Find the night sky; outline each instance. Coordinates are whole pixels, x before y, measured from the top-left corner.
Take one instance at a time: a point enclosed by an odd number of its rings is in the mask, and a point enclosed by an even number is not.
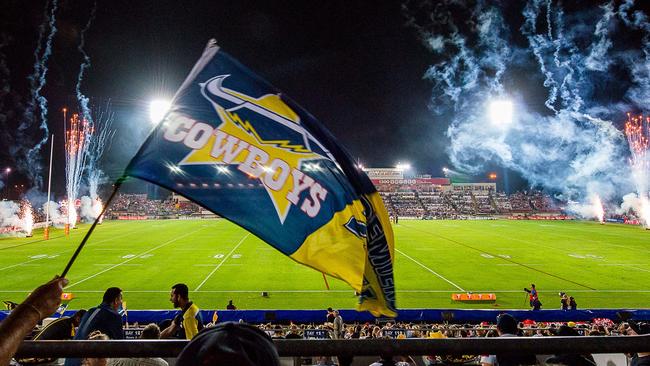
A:
[[[432,85],[422,77],[427,68],[429,55],[414,29],[408,27],[398,2],[379,2],[370,6],[363,2],[333,1],[324,2],[302,1],[288,6],[286,2],[214,1],[98,1],[96,17],[86,35],[86,50],[92,61],[82,85],[82,92],[98,105],[110,100],[116,116],[114,123],[117,133],[103,161],[104,168],[111,176],[117,176],[144,139],[151,126],[148,120],[148,101],[157,96],[171,97],[200,55],[207,41],[214,37],[221,47],[299,103],[325,124],[352,154],[366,166],[377,167],[393,166],[399,161],[409,161],[421,172],[439,174],[446,162],[443,144],[446,124],[439,121],[427,110]],[[92,1],[61,1],[57,17],[58,32],[55,37],[44,94],[49,102],[48,124],[53,132],[61,136],[62,115],[60,111],[64,104],[75,110],[74,91],[81,58],[77,45],[92,8]],[[9,1],[9,11],[0,14],[2,33],[9,42],[2,50],[10,73],[10,92],[17,101],[10,102],[5,94],[3,108],[10,109],[26,102],[29,95],[28,75],[32,72],[39,24],[43,21],[44,2]],[[13,134],[18,118],[2,125],[3,135],[0,166],[15,166],[5,144],[14,143]],[[63,150],[58,148],[56,160],[55,171],[63,171]]]
[[[595,186],[615,198],[629,191],[614,192],[618,171],[585,170],[576,177],[574,167],[602,156],[612,156],[613,166],[625,165],[627,148],[619,133],[625,110],[644,112],[649,97],[650,75],[642,67],[650,57],[647,1],[626,0],[568,2],[446,1],[365,2],[361,1],[197,1],[114,1],[96,2],[96,14],[86,35],[85,48],[91,62],[80,88],[95,107],[111,103],[116,134],[100,165],[112,180],[119,176],[152,127],[148,115],[149,101],[157,97],[171,97],[198,58],[208,40],[214,37],[223,49],[292,98],[325,124],[354,157],[367,167],[390,167],[399,162],[410,162],[418,173],[442,176],[442,168],[455,163],[470,174],[463,179],[484,180],[489,172],[498,171],[500,188],[511,191],[533,185],[576,199],[587,196],[590,175],[601,180]],[[33,72],[39,27],[44,20],[45,1],[4,0],[0,20],[0,167],[13,167],[10,184],[32,185],[21,170],[21,147],[28,149],[43,137],[37,117],[27,129],[19,130],[30,98],[29,75]],[[59,0],[54,41],[43,94],[48,100],[48,127],[58,136],[55,149],[54,188],[59,195],[64,192],[64,163],[61,108],[77,109],[75,87],[83,54],[78,49],[81,33],[93,10],[93,1]],[[521,110],[521,127],[504,142],[520,157],[532,152],[535,156],[506,161],[495,146],[479,146],[495,136],[471,135],[475,132],[493,132],[485,127],[485,101],[499,93],[514,96]],[[577,131],[555,147],[555,135],[533,142],[548,131],[543,124],[563,126]],[[551,102],[549,89],[533,48],[539,49],[558,89],[558,99]],[[607,120],[607,126],[588,129],[592,117]],[[536,21],[527,24],[526,11],[537,6]],[[46,146],[37,160],[47,172]],[[499,63],[507,63],[507,73],[499,77]],[[464,45],[455,44],[455,33],[463,37]],[[531,46],[534,36],[547,44]],[[553,30],[544,33],[547,21],[551,19]],[[576,111],[589,118],[568,116]],[[479,74],[476,85],[467,79]],[[608,3],[613,14],[606,19]],[[461,89],[460,98],[449,97]],[[579,182],[565,187],[563,181]],[[557,154],[561,160],[548,160]],[[602,141],[592,137],[607,136]]]

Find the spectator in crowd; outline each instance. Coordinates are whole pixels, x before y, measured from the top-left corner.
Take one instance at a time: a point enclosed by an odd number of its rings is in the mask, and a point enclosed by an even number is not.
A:
[[[124,333],[122,327],[122,319],[119,310],[121,308],[123,299],[122,290],[116,287],[111,287],[106,290],[103,296],[102,303],[96,307],[88,310],[82,318],[77,332],[74,338],[76,340],[82,340],[87,339],[92,332],[97,330],[106,335],[111,339],[124,339]]]
[[[86,311],[82,309],[78,311],[71,317],[61,317],[50,322],[37,333],[32,339],[35,340],[68,340],[73,338],[75,333],[75,328],[79,326],[81,320]],[[18,359],[19,363],[24,364],[38,364],[55,362],[56,358],[26,358],[24,359]]]
[[[632,321],[628,321],[628,325],[627,332],[628,335],[643,335],[650,334],[650,324],[646,323],[639,323]],[[630,363],[630,366],[650,366],[650,352],[639,352],[632,356]]]
[[[326,322],[329,323],[333,323],[335,317],[333,309],[330,307],[327,308]]]
[[[108,366],[168,366],[167,362],[161,358],[116,358],[112,359],[108,362]],[[161,331],[157,324],[151,323],[144,328],[140,336],[140,339],[147,340],[152,340],[159,339]]]
[[[380,356],[380,360],[369,365],[372,366],[408,366],[415,365],[415,361],[414,363],[413,360],[407,359],[407,361],[405,361],[403,357],[396,357],[400,360],[394,360],[393,356],[385,354]]]
[[[558,364],[562,365],[583,366],[595,366],[596,364],[594,359],[590,354],[584,355],[567,353],[565,354],[557,354],[547,359],[544,363],[553,365]],[[580,334],[573,328],[566,325],[561,325],[556,334],[556,336],[574,337],[580,336]]]
[[[124,339],[124,334],[122,326],[122,318],[118,311],[122,305],[122,289],[115,287],[111,287],[106,290],[103,296],[102,302],[99,306],[90,309],[83,316],[77,332],[74,337],[75,340],[87,340],[94,331],[98,331],[111,339]],[[81,364],[81,360],[76,358],[67,358],[65,362],[65,366],[73,366]]]
[[[197,365],[228,366],[232,365],[251,366],[279,366],[280,362],[278,354],[272,341],[268,335],[256,327],[250,325],[231,322],[225,322],[200,333],[182,350],[176,362],[177,366]]]
[[[109,358],[84,358],[81,362],[81,366],[106,366],[109,362]],[[96,330],[89,335],[88,340],[107,340],[111,339],[106,335]]]
[[[302,339],[302,337],[299,333],[299,329],[297,325],[293,324],[290,326],[290,330],[289,332],[285,337],[285,339]]]
[[[229,302],[227,306],[226,307],[227,310],[235,310],[238,308],[233,304],[233,300],[229,300]]]
[[[343,320],[338,310],[334,311],[333,332],[333,339],[341,339],[343,338],[343,334],[344,328]]]
[[[55,312],[61,301],[61,296],[63,289],[67,284],[68,280],[57,276],[52,280],[38,287],[0,323],[0,365],[7,365],[17,350],[19,346],[25,337],[34,327],[39,321]]]
[[[32,340],[62,340],[73,339],[75,332],[75,328],[79,326],[83,317],[86,313],[86,310],[82,309],[76,312],[70,317],[65,316],[57,319],[46,325]]]
[[[480,361],[482,366],[493,366],[497,365],[499,366],[522,365],[533,365],[537,362],[534,354],[501,353],[496,355],[482,356]],[[518,329],[518,324],[516,319],[510,314],[505,313],[497,316],[497,330],[499,337],[517,337]]]
[[[172,286],[170,294],[170,300],[173,304],[174,308],[180,308],[181,312],[177,315],[169,326],[161,332],[161,338],[171,338],[192,339],[203,327],[203,323],[198,306],[189,300],[189,290],[186,284],[179,283]]]

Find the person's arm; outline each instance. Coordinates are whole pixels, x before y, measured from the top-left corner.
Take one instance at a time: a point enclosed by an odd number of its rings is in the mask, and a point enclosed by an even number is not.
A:
[[[173,338],[177,331],[179,327],[179,326],[176,322],[176,317],[168,327],[161,331],[160,336],[161,339],[169,338]]]
[[[61,295],[64,287],[69,281],[64,278],[56,278],[51,281],[39,287],[30,294],[27,299],[11,312],[7,318],[0,323],[0,332],[3,336],[0,339],[0,365],[4,365],[8,364],[25,337],[34,327],[39,321],[55,312],[61,301]]]

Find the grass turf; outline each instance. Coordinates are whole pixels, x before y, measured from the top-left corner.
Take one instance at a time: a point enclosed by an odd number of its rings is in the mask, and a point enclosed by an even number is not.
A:
[[[544,309],[559,308],[558,291],[564,291],[576,298],[579,308],[648,308],[650,303],[650,232],[634,226],[612,224],[602,225],[590,222],[528,221],[420,221],[402,220],[394,228],[396,239],[395,271],[398,308],[485,308],[512,309],[529,307],[523,288],[536,283]],[[356,302],[352,289],[345,283],[328,277],[331,290],[326,290],[322,274],[294,262],[258,239],[225,220],[169,220],[165,221],[108,221],[97,228],[68,275],[70,284],[66,291],[76,295],[69,308],[91,307],[99,303],[104,290],[112,286],[122,287],[129,309],[170,309],[169,288],[179,281],[190,286],[190,297],[203,309],[224,308],[230,298],[240,309],[294,309],[353,308]],[[52,230],[50,241],[42,241],[42,230],[36,230],[32,238],[0,238],[0,300],[21,301],[32,288],[60,273],[88,228],[83,224],[66,238],[61,230]],[[497,293],[497,302],[473,304],[451,302],[450,294],[467,291]],[[269,297],[261,297],[262,290],[269,292]]]

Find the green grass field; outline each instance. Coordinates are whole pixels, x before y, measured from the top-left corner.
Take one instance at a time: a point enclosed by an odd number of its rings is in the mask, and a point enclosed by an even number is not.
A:
[[[523,287],[536,283],[545,310],[559,307],[558,291],[564,291],[575,297],[580,308],[650,308],[650,232],[634,226],[579,222],[532,221],[416,221],[402,220],[394,228],[396,239],[395,271],[398,308],[494,308],[505,309],[528,308]],[[165,221],[108,221],[97,228],[68,275],[70,284],[67,290],[75,295],[71,308],[90,307],[100,302],[103,291],[110,286],[122,287],[129,309],[169,309],[169,287],[178,282],[188,283],[191,297],[204,309],[224,308],[230,298],[240,309],[294,309],[353,308],[356,302],[352,289],[345,283],[328,277],[331,290],[326,290],[322,274],[295,263],[258,239],[225,220],[169,220]],[[21,301],[30,289],[60,273],[88,228],[83,224],[66,239],[61,230],[54,230],[49,241],[42,241],[42,231],[37,230],[32,238],[0,238],[0,300]],[[449,298],[453,292],[496,292],[497,303],[468,304],[453,302]],[[261,297],[261,291],[269,291],[269,297]]]

